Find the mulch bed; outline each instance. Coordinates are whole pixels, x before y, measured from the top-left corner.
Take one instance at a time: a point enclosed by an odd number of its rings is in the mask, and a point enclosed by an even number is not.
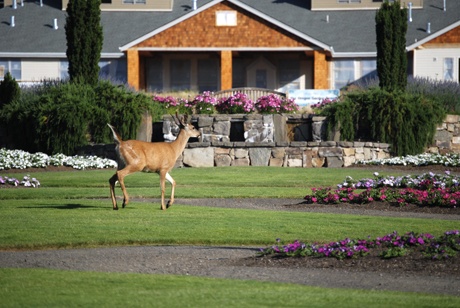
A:
[[[452,276],[460,278],[460,254],[453,258],[438,260],[432,260],[423,256],[420,249],[412,249],[406,256],[387,259],[382,259],[379,255],[382,251],[378,249],[372,249],[370,254],[364,257],[340,260],[332,258],[294,257],[290,257],[282,258],[274,256],[252,257],[239,260],[235,262],[235,265],[244,266],[267,267],[296,268],[334,269],[341,270],[359,272],[371,272],[388,273],[400,275],[407,274],[411,274],[431,276]]]

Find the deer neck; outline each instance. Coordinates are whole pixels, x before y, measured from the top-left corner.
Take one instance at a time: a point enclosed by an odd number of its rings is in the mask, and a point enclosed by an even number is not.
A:
[[[173,146],[178,157],[179,154],[182,153],[190,137],[186,133],[183,129],[181,129],[175,141],[171,142],[171,146]]]

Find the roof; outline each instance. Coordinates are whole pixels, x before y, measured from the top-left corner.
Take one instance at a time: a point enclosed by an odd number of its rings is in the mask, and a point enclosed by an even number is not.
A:
[[[240,8],[258,16],[275,25],[324,49],[331,51],[334,57],[376,56],[375,10],[343,11],[312,11],[307,8],[308,1],[302,0],[276,1],[272,0],[226,0]],[[44,6],[40,7],[39,3],[26,1],[23,8],[19,4],[17,9],[6,7],[0,10],[0,57],[65,57],[66,41],[64,28],[66,12],[60,9],[60,0],[44,0]],[[119,47],[126,47],[175,25],[183,19],[190,18],[200,11],[225,0],[198,0],[198,11],[192,11],[191,0],[175,0],[173,10],[169,12],[113,12],[105,11],[101,12],[101,21],[103,25],[104,41],[102,52],[103,57],[118,57],[122,55]],[[414,9],[412,13],[413,21],[408,23],[407,46],[410,50],[460,25],[460,1],[447,1],[447,11],[443,11],[442,0],[424,0],[424,9]],[[59,29],[53,29],[53,21],[56,17]],[[10,26],[11,16],[15,16],[15,27]],[[426,32],[427,22],[431,22],[431,33]]]

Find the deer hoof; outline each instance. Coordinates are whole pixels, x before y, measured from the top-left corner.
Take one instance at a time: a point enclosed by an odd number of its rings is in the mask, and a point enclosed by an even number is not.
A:
[[[173,205],[169,202],[171,201],[168,201],[166,207],[167,209],[171,206]]]
[[[114,207],[113,210],[118,210],[118,207]]]

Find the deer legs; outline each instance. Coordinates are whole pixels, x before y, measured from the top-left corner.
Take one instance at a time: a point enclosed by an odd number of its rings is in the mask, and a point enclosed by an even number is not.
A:
[[[124,177],[128,175],[137,171],[138,170],[133,170],[125,168],[121,170],[119,170],[109,179],[110,189],[113,206],[113,210],[118,210],[117,201],[116,202],[115,192],[115,188],[116,182],[119,182],[120,186],[122,190],[124,199],[123,200],[122,207],[124,208],[129,202],[129,196],[126,189],[124,182]]]
[[[160,172],[160,177],[161,199],[161,209],[164,210],[168,208],[173,205],[174,201],[174,196],[176,183],[174,179],[170,175],[168,172]],[[129,202],[129,196],[125,187],[124,180],[125,176],[131,173],[133,173],[128,170],[125,169],[117,171],[109,180],[110,190],[113,206],[113,210],[118,210],[117,202],[115,195],[115,186],[118,181],[123,193],[123,198],[124,196],[122,207],[124,208]],[[170,199],[165,206],[165,185],[166,179],[172,186]]]
[[[174,201],[174,195],[176,182],[175,181],[170,175],[168,172],[164,173],[165,172],[160,172],[160,178],[161,198],[161,209],[164,210],[168,208],[173,205]],[[165,208],[165,183],[166,179],[172,185],[170,201],[169,199]]]

